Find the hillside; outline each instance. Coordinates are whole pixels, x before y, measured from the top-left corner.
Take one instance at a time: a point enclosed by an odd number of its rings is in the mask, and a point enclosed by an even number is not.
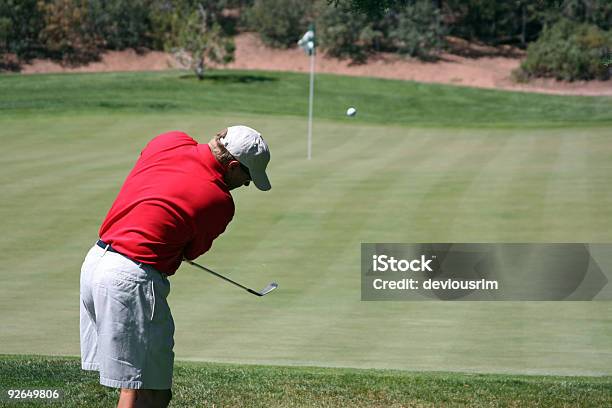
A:
[[[470,44],[458,39],[451,39],[451,49],[442,55],[440,61],[433,63],[401,58],[391,54],[379,54],[370,58],[366,64],[354,65],[347,61],[318,55],[316,61],[316,72],[321,72],[357,76],[365,76],[407,80],[429,83],[441,83],[483,88],[559,94],[582,95],[612,95],[612,81],[579,81],[571,83],[548,80],[537,80],[527,84],[516,84],[511,77],[512,70],[518,67],[525,53],[517,49]],[[47,60],[36,60],[23,67],[22,73],[123,71],[164,70],[178,67],[171,55],[157,51],[140,54],[129,50],[107,52],[100,61],[79,67],[68,68]],[[283,50],[269,48],[263,44],[254,33],[244,33],[236,37],[236,50],[235,61],[226,67],[230,69],[245,69],[305,72],[309,70],[308,57],[298,48]]]

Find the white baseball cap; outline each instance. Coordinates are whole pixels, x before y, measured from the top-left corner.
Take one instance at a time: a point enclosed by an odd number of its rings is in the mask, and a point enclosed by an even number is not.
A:
[[[252,181],[259,190],[266,191],[272,189],[266,172],[266,167],[270,159],[270,155],[269,148],[259,132],[247,126],[239,125],[228,127],[226,137],[221,139],[222,143],[229,152],[242,164],[248,168]]]

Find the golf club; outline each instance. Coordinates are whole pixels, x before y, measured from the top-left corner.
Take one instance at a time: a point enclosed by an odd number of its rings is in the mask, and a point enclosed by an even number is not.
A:
[[[211,270],[190,260],[184,259],[184,261],[192,265],[210,273],[235,285],[247,291],[248,292],[257,296],[264,296],[272,291],[278,287],[278,285],[276,282],[272,282],[265,287],[265,288],[258,292],[244,286],[234,281]]]

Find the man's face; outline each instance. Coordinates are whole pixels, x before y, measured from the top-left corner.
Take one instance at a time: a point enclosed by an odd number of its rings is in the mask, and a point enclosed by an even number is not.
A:
[[[239,163],[237,160],[232,160],[228,165],[224,176],[224,180],[229,189],[232,190],[241,186],[248,186],[251,180],[250,175],[247,168]]]

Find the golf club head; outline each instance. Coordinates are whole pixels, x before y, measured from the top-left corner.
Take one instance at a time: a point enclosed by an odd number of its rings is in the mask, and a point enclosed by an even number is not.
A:
[[[255,290],[248,289],[249,292],[258,296],[264,296],[272,291],[278,287],[278,284],[275,282],[273,282],[271,283],[259,292],[253,291]]]
[[[272,282],[265,288],[260,292],[262,296],[267,294],[272,291],[278,287],[278,285],[276,282]]]

